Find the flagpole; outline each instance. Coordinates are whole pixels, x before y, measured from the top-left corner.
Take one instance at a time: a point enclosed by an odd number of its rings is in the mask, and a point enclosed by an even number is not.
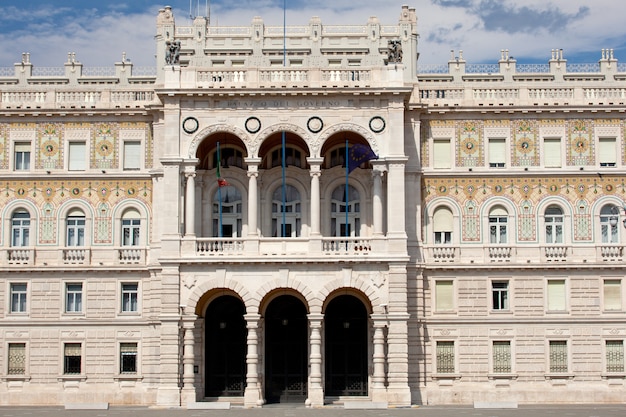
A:
[[[221,161],[220,146],[220,142],[217,142],[217,167],[218,189],[218,202],[219,200],[218,207],[219,207],[218,211],[219,215],[218,236],[219,238],[223,238],[222,225],[222,195],[221,190],[222,186],[220,185],[219,181],[221,177],[220,171]]]
[[[285,132],[283,129],[281,140],[281,158],[282,180],[282,220],[281,237],[286,237],[286,148],[286,141]],[[284,0],[283,3],[283,67],[286,67],[286,0]]]

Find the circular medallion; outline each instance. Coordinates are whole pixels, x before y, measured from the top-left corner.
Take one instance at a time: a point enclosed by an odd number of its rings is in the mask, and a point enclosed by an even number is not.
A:
[[[322,119],[316,116],[312,116],[307,122],[307,126],[310,132],[315,133],[316,133],[320,132],[323,128],[323,123]]]
[[[503,187],[499,184],[494,187],[494,192],[497,194],[502,194],[503,190]]]
[[[464,140],[463,145],[467,154],[471,154],[475,152],[477,149],[477,142],[472,138],[468,138]]]
[[[607,184],[605,187],[605,190],[608,192],[613,192],[613,186],[611,184]]]
[[[136,192],[136,190],[132,187],[127,190],[127,194],[130,196],[134,195]]]
[[[100,142],[96,149],[98,154],[104,157],[109,156],[113,151],[113,145],[109,140],[105,140]]]
[[[438,190],[439,190],[440,195],[441,194],[446,194],[447,192],[447,188],[443,185],[441,185]]]
[[[532,148],[532,144],[526,139],[521,139],[518,143],[518,151],[525,154],[531,152]]]
[[[58,151],[58,149],[55,142],[50,140],[47,141],[42,144],[42,153],[46,156],[51,157],[55,155]]]
[[[253,134],[258,132],[261,128],[261,124],[260,120],[256,117],[253,116],[248,118],[245,122],[245,128],[249,133]]]
[[[375,133],[379,133],[383,131],[384,130],[386,126],[385,121],[382,117],[378,116],[375,116],[370,119],[369,124],[370,130]]]
[[[197,119],[193,117],[188,117],[184,119],[182,123],[182,127],[185,133],[190,134],[191,134],[197,131],[199,126],[199,123]]]
[[[72,193],[74,196],[78,196],[80,193],[80,189],[76,187],[72,189]]]

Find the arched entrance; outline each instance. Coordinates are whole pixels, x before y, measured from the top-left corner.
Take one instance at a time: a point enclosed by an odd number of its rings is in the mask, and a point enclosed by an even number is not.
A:
[[[246,324],[244,319],[245,307],[241,300],[231,295],[225,295],[215,299],[209,304],[205,316],[205,341],[206,349],[205,372],[205,396],[209,397],[230,396],[244,396],[246,376],[246,351],[247,347],[246,340],[247,333]]]
[[[366,308],[359,298],[349,295],[341,295],[331,300],[326,309],[324,321],[325,325],[325,396],[364,396],[368,394],[368,357],[367,353],[368,349],[367,337],[368,331],[368,318]]]
[[[265,314],[265,397],[267,403],[286,402],[304,402],[307,396],[308,358],[308,331],[307,310],[302,301],[292,295],[282,295],[270,301]]]

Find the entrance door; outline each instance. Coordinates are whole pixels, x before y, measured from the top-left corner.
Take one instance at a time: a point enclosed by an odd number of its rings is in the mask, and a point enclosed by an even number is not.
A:
[[[367,382],[368,354],[367,331],[368,327],[367,312],[365,307],[361,301],[355,297],[348,295],[343,295],[333,299],[328,305],[325,315],[325,395],[334,396],[365,396],[368,392]]]
[[[265,331],[266,335],[265,350],[265,395],[267,403],[286,402],[304,402],[307,396],[308,358],[308,325],[305,307],[301,301],[295,297],[287,295],[276,297],[268,306],[265,316]]]
[[[246,339],[247,333],[246,324],[244,318],[245,308],[241,300],[233,296],[222,296],[211,302],[206,312],[205,327],[205,342],[206,348],[205,371],[205,396],[209,397],[230,396],[244,396],[246,373],[246,354],[247,344]]]

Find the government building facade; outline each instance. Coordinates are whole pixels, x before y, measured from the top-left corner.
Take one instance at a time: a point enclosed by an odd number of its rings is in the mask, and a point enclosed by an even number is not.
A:
[[[459,50],[442,66],[418,66],[418,30],[416,10],[403,5],[397,22],[385,25],[373,16],[363,25],[326,26],[315,16],[306,26],[268,27],[260,17],[241,27],[214,26],[199,16],[188,26],[177,25],[169,6],[156,15],[156,63],[152,69],[137,68],[124,57],[111,68],[87,68],[71,52],[62,68],[36,68],[27,52],[12,68],[0,68],[0,405],[52,405],[96,403],[169,407],[234,406],[252,408],[271,403],[390,407],[506,401],[513,403],[617,403],[625,400],[626,283],[624,277],[626,170],[626,69],[608,48],[600,50],[597,64],[568,64],[563,50],[553,50],[547,64],[522,65],[503,50],[496,64],[469,65]]]

